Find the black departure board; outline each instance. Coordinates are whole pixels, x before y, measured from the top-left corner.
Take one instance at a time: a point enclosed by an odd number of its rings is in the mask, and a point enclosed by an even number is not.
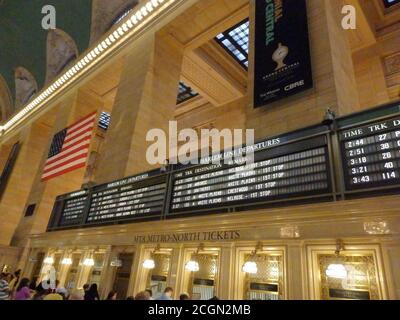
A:
[[[343,166],[346,190],[353,191],[389,186],[395,186],[400,184],[400,117],[350,129],[341,132],[340,135]]]
[[[140,217],[144,217],[161,216],[165,198],[167,177],[165,174],[153,177],[148,173],[137,176],[100,186],[94,188],[92,193],[91,198],[87,221],[89,223],[97,223],[111,220],[115,221]]]
[[[62,226],[67,226],[74,225],[82,223],[87,203],[88,199],[88,191],[78,191],[78,192],[70,194],[66,196],[64,202],[61,215],[60,224]]]
[[[226,207],[238,205],[250,205],[258,203],[305,196],[329,193],[331,189],[329,159],[326,136],[320,136],[300,141],[270,148],[256,152],[254,156],[254,164],[241,164],[234,161],[227,164],[204,165],[177,172],[173,176],[173,182],[172,201],[170,211],[174,213],[204,209]]]
[[[175,217],[226,212],[233,212],[281,206],[303,202],[314,202],[332,200],[344,201],[352,197],[397,193],[400,186],[400,106],[397,102],[358,113],[335,119],[332,125],[319,124],[262,140],[257,143],[215,153],[209,157],[201,158],[198,165],[172,164],[166,167],[110,183],[93,187],[57,197],[49,223],[48,230],[53,230],[157,219],[162,220]],[[246,161],[253,152],[254,162]]]

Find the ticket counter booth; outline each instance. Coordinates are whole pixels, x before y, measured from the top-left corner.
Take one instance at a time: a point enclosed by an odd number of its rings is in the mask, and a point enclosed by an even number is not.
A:
[[[188,255],[189,259],[185,265],[185,272],[189,273],[187,291],[193,300],[209,300],[217,296],[218,288],[219,271],[220,265],[219,252],[204,249],[202,244],[197,251]]]
[[[54,261],[53,266],[57,273],[60,271],[61,264],[61,260],[62,254],[61,252],[58,252],[54,254]]]
[[[132,271],[132,266],[134,259],[135,253],[121,253],[111,261],[111,267],[115,268],[115,275],[114,279],[113,290],[117,292],[117,298],[120,300],[126,300]]]
[[[69,263],[70,263],[70,265],[67,271],[65,281],[65,287],[66,289],[72,291],[70,290],[79,289],[77,288],[78,274],[79,268],[81,264],[81,260],[82,254],[80,253],[72,253]]]
[[[309,250],[310,255],[309,270],[313,280],[313,298],[324,300],[378,300],[387,299],[386,295],[382,264],[379,246],[373,246],[364,245],[356,246],[344,246],[343,242],[339,241],[336,246],[336,251],[327,249],[321,246]]]
[[[251,255],[253,254],[246,255],[246,263],[249,269],[241,271],[246,272],[245,286],[245,290],[244,300],[283,300],[283,256],[265,253],[266,254],[261,254]]]
[[[143,264],[144,268],[149,270],[147,278],[147,288],[151,290],[155,299],[161,296],[168,285],[170,271],[171,265],[171,254],[168,252],[163,252],[155,252],[151,255],[150,259],[146,260]]]
[[[62,264],[61,265],[62,252],[60,251],[56,251],[52,249],[50,249],[47,254],[44,255],[44,260],[43,258],[39,277],[38,278],[38,282],[46,280],[54,279],[58,279],[59,274]]]
[[[44,259],[45,259],[45,253],[43,252],[39,252],[34,256],[33,261],[34,263],[32,268],[31,277],[29,278],[39,280],[41,275],[41,271]]]
[[[241,300],[283,300],[287,299],[287,285],[286,246],[266,246],[260,242],[254,246],[243,245],[239,244],[236,248],[236,267],[237,271],[235,281],[235,289],[234,299]]]
[[[101,278],[104,266],[105,260],[105,254],[103,253],[94,253],[93,258],[94,264],[90,271],[88,281],[88,283],[93,284],[97,284],[98,287],[102,286],[101,285]]]

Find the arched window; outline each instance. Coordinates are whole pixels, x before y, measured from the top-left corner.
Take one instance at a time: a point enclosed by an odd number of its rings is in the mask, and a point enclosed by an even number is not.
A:
[[[15,95],[16,93],[15,102],[15,109],[17,110],[28,102],[38,91],[38,86],[36,81],[34,77],[28,70],[23,67],[17,67],[15,70]]]
[[[8,117],[10,117],[13,112],[13,105],[11,93],[6,82],[2,76],[0,74],[0,122],[4,122]]]
[[[138,0],[114,0],[110,1],[98,0],[92,0],[92,14],[91,35],[90,44],[94,43],[105,33],[113,26],[123,20],[129,13],[138,3]]]
[[[47,61],[46,80],[46,84],[52,80],[71,64],[78,56],[78,49],[74,40],[65,32],[59,29],[50,30],[47,37]]]

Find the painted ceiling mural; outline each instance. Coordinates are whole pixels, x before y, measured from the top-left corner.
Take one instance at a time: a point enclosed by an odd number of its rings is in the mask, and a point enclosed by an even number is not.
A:
[[[0,0],[0,121],[16,111],[27,102],[44,86],[56,76],[112,26],[113,21],[119,16],[136,5],[138,0],[4,0]],[[42,20],[44,16],[41,9],[46,5],[53,5],[56,10],[56,30],[43,30],[42,25]],[[9,107],[5,105],[11,101]]]

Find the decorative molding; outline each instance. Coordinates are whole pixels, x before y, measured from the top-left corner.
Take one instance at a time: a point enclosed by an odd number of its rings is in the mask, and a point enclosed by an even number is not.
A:
[[[46,87],[29,103],[25,106],[5,123],[0,126],[0,139],[14,130],[20,125],[32,117],[46,106],[54,99],[87,74],[95,67],[109,58],[136,36],[145,28],[157,19],[160,15],[168,12],[173,6],[186,3],[186,0],[149,0],[142,5],[135,8],[124,20],[108,33],[100,39],[98,43],[79,57],[74,65]]]

